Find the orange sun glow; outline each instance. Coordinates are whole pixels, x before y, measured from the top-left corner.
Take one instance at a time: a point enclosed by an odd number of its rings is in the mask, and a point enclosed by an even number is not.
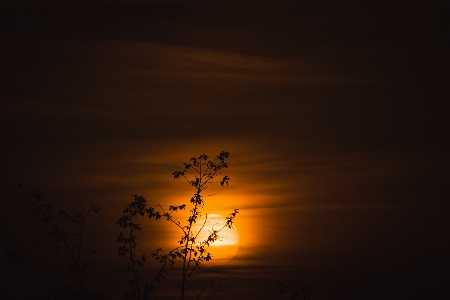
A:
[[[208,265],[221,265],[226,263],[234,257],[239,247],[239,234],[235,225],[233,229],[226,227],[219,233],[219,239],[214,242],[208,249],[213,258],[210,262],[204,262]],[[197,241],[203,241],[207,239],[212,230],[218,230],[224,226],[226,221],[224,216],[217,214],[208,214],[206,219],[205,215],[199,219],[193,227],[193,233],[198,232],[201,228],[204,223],[205,225],[197,237]]]

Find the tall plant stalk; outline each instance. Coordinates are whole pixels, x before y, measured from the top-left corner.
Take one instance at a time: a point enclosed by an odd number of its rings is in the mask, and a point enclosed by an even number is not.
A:
[[[115,223],[123,228],[129,230],[129,235],[125,236],[122,231],[117,238],[118,243],[123,244],[118,249],[119,256],[128,256],[129,260],[127,270],[133,274],[133,279],[128,282],[132,287],[132,292],[125,292],[126,296],[137,300],[148,299],[149,295],[145,293],[141,294],[141,277],[138,273],[137,266],[143,266],[146,256],[138,257],[133,251],[138,247],[134,232],[142,229],[139,223],[132,222],[139,217],[145,217],[159,219],[163,218],[172,223],[182,231],[182,237],[178,242],[178,246],[167,252],[163,251],[160,247],[151,256],[162,264],[161,268],[152,281],[146,283],[147,291],[152,291],[155,283],[163,280],[167,274],[166,267],[172,268],[177,260],[181,260],[181,269],[180,300],[186,299],[186,291],[192,291],[188,287],[189,280],[204,261],[210,261],[213,257],[207,250],[219,237],[220,232],[226,228],[233,228],[234,219],[238,213],[237,208],[225,218],[225,224],[219,228],[211,228],[209,236],[204,240],[198,241],[199,233],[204,229],[207,222],[207,215],[199,230],[194,230],[194,225],[202,214],[202,209],[205,204],[202,193],[212,184],[228,185],[230,178],[224,175],[221,180],[217,180],[223,169],[228,167],[226,160],[230,156],[228,152],[223,151],[212,160],[205,154],[191,158],[189,163],[183,163],[185,170],[172,172],[175,180],[183,178],[196,190],[190,201],[190,214],[184,225],[175,217],[174,213],[186,209],[188,205],[169,206],[167,212],[159,203],[155,208],[146,206],[147,200],[142,196],[134,195],[134,200],[124,209],[122,217]],[[202,288],[200,292],[192,292],[197,295],[196,299],[202,299],[202,294],[207,288]],[[220,286],[214,292],[204,296],[204,299],[210,298],[214,293],[223,290]],[[192,178],[187,177],[190,170],[194,173]],[[215,281],[211,280],[207,286]]]

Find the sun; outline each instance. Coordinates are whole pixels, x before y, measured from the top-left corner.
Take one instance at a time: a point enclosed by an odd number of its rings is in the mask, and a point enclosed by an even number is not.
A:
[[[210,266],[225,264],[235,256],[239,247],[239,234],[237,229],[234,225],[232,229],[225,227],[219,234],[219,239],[214,242],[208,249],[213,258],[212,260],[204,263]],[[206,220],[205,225],[197,237],[197,241],[202,241],[206,240],[212,230],[217,230],[221,228],[225,225],[226,219],[225,217],[219,214],[208,214],[206,219],[206,216],[201,217],[192,228],[194,233],[199,231]]]

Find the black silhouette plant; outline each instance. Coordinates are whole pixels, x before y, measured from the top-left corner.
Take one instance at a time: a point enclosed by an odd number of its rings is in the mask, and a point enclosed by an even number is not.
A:
[[[127,257],[129,261],[126,269],[134,275],[129,282],[132,288],[130,292],[125,292],[124,299],[148,300],[154,287],[154,283],[164,280],[167,274],[166,267],[172,268],[177,260],[181,262],[181,282],[180,299],[184,300],[187,292],[192,292],[197,299],[208,299],[216,293],[224,290],[220,285],[206,295],[202,294],[217,278],[212,279],[205,285],[201,286],[200,291],[195,291],[188,287],[188,281],[203,262],[211,260],[212,256],[208,251],[209,246],[219,239],[220,232],[225,228],[233,228],[234,219],[239,212],[236,208],[225,220],[225,224],[219,228],[212,227],[209,231],[209,235],[205,240],[199,241],[198,237],[201,231],[205,229],[208,215],[205,213],[205,220],[201,225],[199,230],[194,230],[194,225],[201,216],[204,205],[204,199],[202,193],[210,184],[228,185],[230,178],[226,175],[220,180],[216,179],[221,174],[221,170],[228,167],[226,160],[230,156],[228,152],[223,151],[212,160],[205,154],[191,158],[189,163],[184,163],[184,170],[172,172],[175,179],[183,178],[196,190],[190,201],[190,215],[185,223],[180,222],[174,215],[178,211],[184,210],[189,206],[185,204],[170,206],[166,211],[159,203],[155,208],[147,206],[145,197],[133,195],[133,200],[125,209],[121,218],[115,224],[129,231],[127,235],[122,232],[118,235],[117,242],[122,245],[118,249],[118,256]],[[137,222],[138,216],[158,219],[162,218],[174,224],[183,234],[178,242],[178,246],[167,252],[160,248],[150,255],[162,265],[152,281],[145,281],[143,288],[141,282],[142,278],[138,271],[138,267],[143,265],[148,256],[143,255],[139,256],[134,252],[138,246],[136,232],[142,230],[141,225]],[[195,173],[190,179],[186,174],[191,171]]]
[[[119,257],[125,257],[129,260],[125,269],[133,274],[133,278],[128,281],[133,290],[129,291],[124,291],[124,299],[149,299],[151,293],[155,282],[164,279],[165,274],[165,268],[168,264],[172,265],[174,261],[169,258],[162,261],[162,267],[150,283],[146,282],[144,285],[144,289],[142,291],[141,280],[142,278],[138,271],[138,267],[142,266],[148,257],[144,254],[138,257],[136,253],[136,249],[138,246],[136,232],[142,230],[141,224],[136,223],[139,216],[143,217],[146,216],[150,217],[154,216],[157,220],[162,217],[152,209],[147,207],[147,202],[145,198],[137,195],[133,195],[133,201],[124,209],[122,217],[116,221],[116,224],[124,229],[128,229],[128,234],[124,236],[124,232],[120,232],[117,238],[117,242],[122,245],[117,249]]]
[[[132,278],[128,280],[131,290],[124,292],[123,300],[148,300],[154,296],[155,283],[164,281],[170,268],[181,271],[180,290],[180,300],[185,300],[188,292],[197,300],[206,300],[227,289],[222,286],[222,278],[216,277],[208,280],[201,284],[193,284],[190,280],[194,274],[204,262],[212,260],[213,256],[208,252],[209,247],[220,238],[221,231],[227,228],[232,229],[234,221],[238,213],[237,208],[225,218],[225,224],[220,226],[214,224],[211,228],[207,228],[208,214],[204,213],[205,219],[195,226],[202,214],[205,203],[202,193],[212,184],[228,185],[231,179],[227,176],[220,176],[223,169],[229,167],[226,161],[229,156],[228,152],[223,151],[212,160],[205,154],[191,158],[189,163],[183,163],[185,170],[172,172],[175,180],[184,178],[195,191],[188,204],[174,205],[169,206],[166,210],[159,204],[154,207],[147,206],[147,201],[145,197],[133,194],[133,199],[123,211],[122,216],[114,223],[124,229],[117,237],[117,241],[120,245],[117,249],[119,257],[124,257],[128,260],[126,270],[132,274]],[[64,210],[53,211],[53,205],[47,202],[40,192],[27,186],[19,185],[25,194],[31,195],[32,216],[39,218],[40,222],[48,227],[48,237],[54,241],[54,247],[42,245],[38,245],[50,253],[52,257],[61,261],[76,274],[79,289],[73,290],[60,276],[52,274],[34,262],[27,261],[17,254],[10,251],[4,253],[11,263],[19,264],[34,270],[40,275],[48,278],[58,283],[59,287],[55,299],[87,299],[84,289],[83,275],[88,265],[85,259],[87,255],[97,253],[100,249],[88,251],[83,251],[84,230],[87,217],[93,212],[98,213],[102,209],[97,205],[91,205],[87,207],[81,203],[83,211],[72,215]],[[177,246],[169,251],[159,248],[150,254],[152,258],[160,263],[159,268],[152,278],[142,278],[139,268],[143,266],[148,258],[145,254],[138,254],[137,232],[143,229],[138,218],[155,219],[164,219],[175,225],[182,233]],[[305,286],[299,292],[288,289],[284,282],[279,282],[278,291],[292,300],[302,297],[307,300],[311,300],[309,288]],[[176,213],[189,208],[190,213],[186,221],[182,222],[175,217]],[[208,230],[209,234],[205,240],[199,240],[200,233],[204,230]],[[67,223],[75,226],[75,232],[68,230]],[[50,299],[50,292],[43,299]],[[177,268],[173,268],[178,261]]]
[[[86,255],[95,254],[102,249],[84,251],[83,247],[84,229],[87,217],[92,213],[99,213],[101,209],[98,205],[92,204],[88,207],[81,203],[84,211],[71,215],[64,210],[60,210],[55,214],[53,211],[53,204],[47,203],[43,195],[37,189],[33,189],[27,186],[19,184],[19,188],[23,189],[24,194],[28,194],[32,196],[33,200],[31,203],[32,211],[31,215],[39,218],[40,222],[48,226],[48,237],[52,239],[56,247],[48,247],[44,245],[38,245],[50,253],[54,257],[60,260],[72,270],[76,273],[79,289],[77,292],[71,291],[66,284],[59,279],[57,275],[52,275],[46,271],[32,263],[26,261],[20,256],[9,251],[4,253],[8,256],[11,262],[23,265],[34,270],[39,274],[55,281],[59,283],[62,289],[66,290],[66,295],[68,294],[72,296],[76,295],[81,299],[85,297],[84,293],[83,274],[86,270],[88,264],[85,260]],[[75,223],[76,229],[74,233],[68,233],[65,229],[64,222]]]
[[[300,291],[300,293],[296,291],[289,290],[285,284],[283,282],[279,281],[278,286],[278,291],[280,294],[287,295],[292,300],[299,298],[301,295],[304,299],[309,300],[311,300],[310,291],[308,287],[306,286],[303,287]]]

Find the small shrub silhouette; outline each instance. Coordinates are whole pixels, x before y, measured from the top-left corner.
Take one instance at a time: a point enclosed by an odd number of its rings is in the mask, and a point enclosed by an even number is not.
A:
[[[201,215],[205,203],[202,193],[211,184],[228,185],[230,178],[225,176],[218,180],[222,170],[228,167],[226,160],[229,156],[228,152],[223,151],[212,160],[205,154],[191,158],[189,163],[183,163],[185,170],[172,172],[174,179],[185,179],[189,185],[196,189],[188,204],[169,206],[166,211],[159,203],[156,207],[147,207],[147,201],[143,196],[133,195],[133,200],[124,209],[122,217],[117,220],[115,224],[127,230],[127,234],[121,231],[117,238],[117,242],[122,245],[117,249],[119,257],[126,257],[128,261],[126,269],[133,275],[129,282],[132,290],[124,292],[124,299],[145,300],[149,299],[153,291],[155,283],[164,280],[167,273],[166,268],[172,268],[177,261],[181,262],[180,300],[184,300],[187,292],[192,292],[197,299],[206,299],[211,297],[215,294],[225,289],[219,284],[215,289],[207,288],[221,279],[215,278],[210,280],[197,290],[193,290],[193,286],[188,285],[189,280],[202,263],[213,258],[208,249],[213,243],[219,239],[220,232],[225,228],[233,228],[234,219],[238,213],[238,209],[236,209],[226,217],[224,226],[217,228],[212,227],[207,238],[201,241],[198,240],[199,233],[206,228],[207,214],[205,220],[197,232],[193,227]],[[147,259],[146,255],[137,255],[135,250],[138,246],[136,232],[143,229],[137,221],[139,217],[143,217],[156,220],[163,219],[172,223],[182,232],[181,238],[178,242],[178,246],[167,252],[160,248],[150,255],[162,265],[152,281],[144,280],[137,269],[144,264]],[[190,214],[186,222],[182,223],[175,216],[176,212],[186,209],[190,206]],[[193,178],[188,177],[188,172],[194,172]],[[209,292],[204,296],[204,292],[208,289]]]
[[[55,247],[49,247],[38,244],[38,246],[46,250],[55,258],[63,262],[71,271],[75,272],[79,286],[78,291],[74,291],[69,288],[67,284],[54,275],[23,258],[19,255],[10,251],[5,251],[5,255],[8,257],[10,262],[22,265],[34,270],[38,274],[48,278],[56,282],[60,285],[56,298],[75,299],[85,299],[86,297],[84,290],[83,274],[86,270],[88,264],[85,258],[87,255],[94,254],[102,250],[100,248],[94,250],[84,251],[83,247],[83,243],[85,224],[87,217],[92,213],[99,213],[101,209],[98,205],[91,204],[88,208],[80,202],[83,208],[82,211],[73,215],[64,210],[59,210],[54,213],[52,204],[47,202],[41,193],[35,187],[34,189],[24,185],[18,184],[19,188],[22,189],[24,194],[31,195],[34,200],[31,202],[32,212],[30,216],[38,217],[40,222],[48,226],[48,237],[53,240]],[[67,232],[62,228],[65,222],[76,224],[76,231],[71,233]]]
[[[300,290],[300,293],[296,291],[290,290],[287,287],[283,282],[279,281],[278,284],[278,292],[283,295],[286,295],[292,300],[299,298],[301,295],[303,299],[310,300],[311,300],[311,296],[309,287],[305,286]]]
[[[194,225],[202,215],[205,202],[203,192],[212,184],[228,185],[230,181],[229,176],[220,176],[223,169],[228,168],[227,159],[230,153],[223,151],[212,160],[205,154],[191,158],[189,163],[183,163],[185,169],[171,173],[175,179],[185,180],[195,191],[188,204],[170,205],[166,210],[158,203],[155,208],[148,206],[146,198],[138,195],[132,195],[133,199],[124,209],[121,217],[114,223],[124,229],[117,237],[117,241],[120,245],[117,249],[118,257],[124,257],[128,260],[126,269],[132,276],[128,282],[132,290],[124,291],[123,300],[147,300],[156,296],[154,292],[155,284],[164,280],[168,274],[168,269],[173,269],[176,263],[180,263],[180,295],[178,299],[183,300],[187,298],[187,293],[191,293],[196,300],[209,299],[217,293],[227,290],[222,285],[222,279],[218,277],[210,279],[199,285],[191,284],[190,280],[203,263],[214,259],[207,249],[220,238],[221,230],[232,227],[238,212],[237,208],[225,218],[225,224],[218,228],[214,227],[206,228],[209,214],[205,214],[205,220],[199,225],[200,229],[195,229]],[[84,289],[83,275],[88,265],[85,259],[86,255],[98,253],[99,249],[83,252],[83,235],[87,217],[93,213],[99,213],[101,209],[98,205],[92,205],[86,206],[80,202],[84,210],[73,215],[64,210],[54,212],[52,204],[47,202],[41,193],[36,190],[24,185],[19,185],[25,194],[31,195],[33,199],[31,203],[32,212],[30,215],[39,218],[39,221],[48,227],[48,237],[52,239],[55,247],[49,247],[42,245],[38,245],[47,251],[55,258],[63,262],[76,276],[78,283],[78,290],[70,289],[68,284],[55,275],[39,267],[34,261],[30,262],[24,259],[19,255],[10,251],[4,253],[11,263],[22,265],[34,270],[38,274],[59,283],[59,288],[52,298],[52,293],[45,294],[42,299],[87,299]],[[183,233],[177,246],[169,251],[165,251],[161,248],[156,249],[150,256],[161,264],[152,278],[143,278],[139,270],[149,258],[144,254],[138,255],[137,233],[143,229],[138,218],[165,220],[175,225]],[[310,300],[310,289],[305,286],[299,292],[288,289],[286,285],[280,281],[278,287],[278,292],[293,300],[299,298]],[[175,213],[188,209],[190,213],[187,219],[183,222],[179,221]],[[199,235],[202,230],[208,230],[210,235],[204,240],[198,240]],[[76,231],[71,233],[63,226],[67,223],[75,224]]]

